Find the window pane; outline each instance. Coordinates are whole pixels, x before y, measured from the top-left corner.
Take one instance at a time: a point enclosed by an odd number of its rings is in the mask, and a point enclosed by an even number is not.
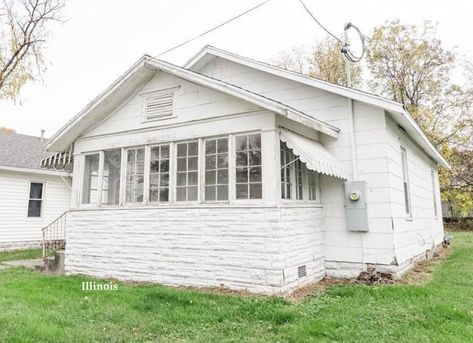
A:
[[[29,200],[28,209],[28,217],[41,217],[41,210],[42,200]]]
[[[309,200],[313,201],[316,200],[317,195],[317,173],[313,171],[309,170],[308,171],[308,184],[309,196]]]
[[[402,169],[403,185],[404,196],[405,202],[405,206],[406,214],[410,216],[411,214],[411,206],[410,202],[409,185],[407,159],[407,153],[404,147],[401,147],[401,165]]]
[[[43,184],[41,183],[33,183],[33,181],[30,185],[30,199],[42,199]]]
[[[121,157],[121,149],[115,149],[117,150],[105,151],[104,154],[104,165],[102,187],[102,204],[119,204],[120,188]]]
[[[128,162],[126,178],[126,202],[143,202],[144,182],[144,148],[133,148],[127,150],[127,160]]]
[[[302,172],[303,168],[302,162],[298,159],[295,163],[295,179],[296,185],[295,183],[296,189],[296,199],[299,200],[303,200],[303,170]]]
[[[206,139],[205,166],[206,171],[205,178],[205,201],[228,200],[228,138],[220,138],[218,139]],[[220,187],[211,186],[213,187],[206,187],[218,184]]]
[[[199,173],[198,172],[199,167],[198,162],[198,142],[187,142],[178,144],[178,153],[179,157],[177,163],[177,171],[178,169],[176,184],[178,186],[176,190],[176,201],[193,201],[197,200],[198,190],[197,186]]]
[[[82,193],[82,203],[85,204],[96,203],[98,194],[98,178],[99,158],[99,154],[95,154],[91,155],[85,155],[84,171],[84,175]]]
[[[248,135],[237,136],[235,139],[236,159],[235,164],[236,162],[236,199],[262,199],[262,189],[261,150],[261,134],[252,134]]]
[[[169,145],[163,145],[151,148],[150,163],[150,177],[149,202],[167,202],[169,199],[169,149],[170,151]],[[185,179],[185,173],[183,173],[184,177]]]
[[[281,174],[281,199],[291,199],[292,180],[291,179],[291,171],[293,167],[291,163],[295,157],[292,152],[287,146],[284,142],[280,142]]]

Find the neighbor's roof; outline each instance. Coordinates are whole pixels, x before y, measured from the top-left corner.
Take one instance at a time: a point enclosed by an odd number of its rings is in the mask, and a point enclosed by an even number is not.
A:
[[[185,64],[184,67],[193,71],[197,71],[215,57],[219,57],[255,69],[323,90],[349,98],[367,104],[382,108],[391,114],[393,118],[426,153],[437,162],[448,166],[448,162],[433,145],[423,131],[418,125],[402,104],[370,93],[353,89],[310,77],[296,72],[290,71],[259,61],[255,60],[207,45]]]
[[[244,89],[226,82],[209,77],[152,57],[145,54],[140,60],[74,117],[49,140],[48,149],[61,152],[68,148],[79,135],[95,123],[103,119],[116,108],[141,85],[149,81],[154,75],[156,71],[162,71],[202,86],[225,93],[286,117],[333,137],[338,137],[339,129],[287,105],[264,96]]]
[[[38,137],[14,133],[14,132],[4,130],[0,130],[0,166],[5,167],[12,167],[34,169],[40,169],[41,160],[51,155],[46,149],[47,139],[42,139]]]

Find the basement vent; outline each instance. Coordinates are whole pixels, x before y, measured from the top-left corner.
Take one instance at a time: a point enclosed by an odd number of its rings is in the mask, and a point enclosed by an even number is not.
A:
[[[298,267],[298,277],[301,278],[306,276],[306,265],[303,265]]]
[[[159,118],[172,116],[173,112],[173,105],[174,95],[177,89],[178,88],[171,88],[158,91],[147,95],[144,99],[144,116],[146,120],[159,119]]]

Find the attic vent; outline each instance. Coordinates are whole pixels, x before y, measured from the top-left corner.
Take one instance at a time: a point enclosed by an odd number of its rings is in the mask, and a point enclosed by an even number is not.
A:
[[[172,116],[173,112],[173,101],[175,92],[178,88],[170,88],[151,93],[146,95],[144,99],[144,116],[146,120],[150,120],[165,117]]]
[[[298,277],[301,278],[306,276],[306,265],[303,265],[298,267]]]

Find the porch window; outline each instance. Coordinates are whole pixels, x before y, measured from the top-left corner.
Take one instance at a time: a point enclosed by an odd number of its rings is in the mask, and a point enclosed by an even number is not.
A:
[[[240,135],[235,137],[236,169],[236,199],[262,199],[262,175],[261,152],[261,134],[250,134],[248,135]]]
[[[99,159],[99,155],[97,152],[96,154],[85,155],[84,176],[83,184],[82,201],[83,204],[88,204],[97,203],[98,197],[98,181]]]
[[[280,148],[281,170],[281,199],[291,199],[292,191],[291,172],[293,161],[295,157],[291,150],[290,150],[284,142],[280,142]]]
[[[42,210],[43,192],[43,183],[31,182],[30,185],[30,189],[28,207],[28,212],[27,216],[30,217],[41,217]]]
[[[317,200],[317,173],[313,171],[309,170],[308,171],[308,191],[309,199],[310,201],[314,201]]]
[[[153,146],[150,150],[150,172],[149,195],[149,202],[168,202],[169,200],[170,165],[170,145]]]
[[[120,186],[121,162],[121,149],[116,149],[114,150],[104,151],[104,159],[102,179],[102,204],[113,205],[119,204]]]
[[[143,202],[144,186],[144,148],[143,147],[139,148],[131,148],[127,150],[127,158],[126,181],[126,201],[132,203]]]
[[[298,158],[295,162],[295,179],[296,195],[296,199],[299,200],[303,200],[304,196],[303,195],[303,164]]]
[[[404,194],[405,208],[406,213],[410,218],[412,215],[411,206],[410,195],[410,191],[408,174],[407,159],[407,153],[405,148],[401,146],[401,158],[402,170],[403,190]]]
[[[177,167],[176,190],[176,201],[196,201],[198,198],[198,141],[193,141],[191,142],[177,143]]]
[[[228,185],[229,181],[228,172],[228,138],[220,138],[216,139],[209,139],[205,140],[205,201],[223,201],[228,200]]]

